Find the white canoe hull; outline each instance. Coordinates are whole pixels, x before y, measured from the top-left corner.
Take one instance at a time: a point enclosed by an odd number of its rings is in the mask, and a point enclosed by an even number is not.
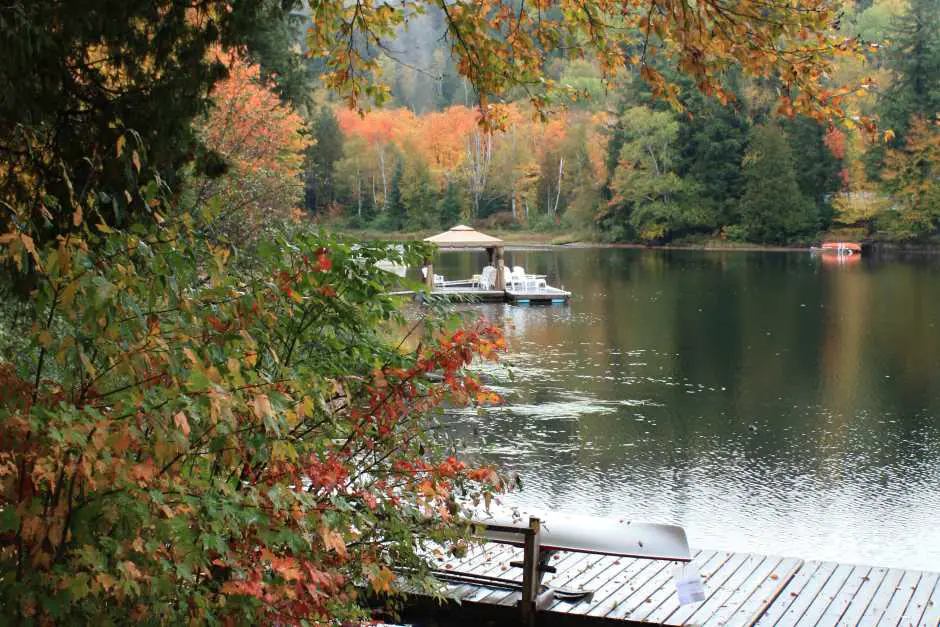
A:
[[[492,508],[490,512],[476,510],[472,519],[476,523],[523,528],[527,527],[531,516],[540,519],[540,546],[544,549],[573,551],[630,557],[667,560],[688,561],[692,558],[686,534],[683,528],[675,525],[635,522],[625,519],[580,516],[551,511],[534,511],[500,508]],[[483,533],[491,541],[522,544],[522,536],[516,533],[488,530]]]

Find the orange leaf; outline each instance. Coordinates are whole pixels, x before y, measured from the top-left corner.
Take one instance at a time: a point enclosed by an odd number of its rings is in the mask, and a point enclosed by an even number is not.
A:
[[[177,413],[174,417],[174,422],[177,427],[182,431],[185,436],[189,436],[191,430],[186,415],[182,411]]]

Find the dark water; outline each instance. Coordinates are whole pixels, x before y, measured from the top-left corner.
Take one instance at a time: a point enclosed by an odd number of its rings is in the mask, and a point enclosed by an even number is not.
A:
[[[568,511],[683,524],[694,546],[911,568],[940,569],[940,258],[828,265],[806,253],[718,253],[605,249],[508,252],[508,260],[575,292],[570,307],[477,306],[484,314],[505,326],[511,349],[503,365],[486,371],[507,402],[501,407],[455,415],[453,429],[471,451],[521,475],[525,488],[510,499]],[[470,276],[484,264],[483,253],[444,254],[435,269],[450,278]]]

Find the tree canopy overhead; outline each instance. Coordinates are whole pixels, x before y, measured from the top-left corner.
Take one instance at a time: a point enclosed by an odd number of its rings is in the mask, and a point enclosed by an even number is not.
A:
[[[551,91],[576,91],[545,78],[545,64],[550,57],[590,57],[597,60],[607,79],[633,65],[653,87],[655,94],[678,104],[678,91],[650,61],[662,56],[695,81],[698,88],[723,100],[734,97],[722,84],[723,73],[738,65],[746,75],[778,80],[780,107],[784,113],[804,112],[818,119],[843,114],[842,99],[849,89],[826,86],[835,55],[854,53],[857,41],[832,34],[841,14],[841,3],[830,0],[706,0],[699,2],[679,0],[409,0],[394,4],[369,0],[328,0],[314,4],[308,42],[311,55],[324,59],[327,69],[326,84],[343,95],[350,106],[362,106],[370,100],[380,103],[388,96],[389,86],[381,84],[381,55],[395,56],[386,42],[397,30],[433,5],[445,14],[446,33],[460,73],[475,87],[484,123],[499,125],[498,108],[490,107],[513,89],[523,88],[538,109],[546,106]]]

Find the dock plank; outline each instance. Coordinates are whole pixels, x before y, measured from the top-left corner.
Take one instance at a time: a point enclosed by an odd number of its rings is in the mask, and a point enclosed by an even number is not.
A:
[[[802,560],[794,558],[782,558],[770,558],[769,571],[763,572],[763,564],[754,574],[755,583],[746,582],[725,605],[721,612],[715,614],[710,621],[710,624],[740,627],[750,627],[766,610],[793,578],[803,564]]]
[[[752,623],[762,627],[775,625],[779,624],[787,613],[805,591],[817,589],[821,584],[813,583],[820,577],[828,577],[836,566],[814,561],[805,563],[800,570],[790,581],[778,597],[770,605],[763,614],[757,617],[757,621]]]
[[[667,616],[671,614],[679,608],[677,591],[672,579],[649,597],[649,601],[642,606],[631,613],[630,618],[632,620],[647,622],[654,621],[650,617],[658,613]],[[692,565],[698,568],[697,560],[693,558]],[[670,575],[673,575],[674,567],[669,569]]]
[[[555,599],[546,610],[557,617],[556,623],[577,627],[593,620],[608,623],[715,626],[727,627],[802,626],[830,627],[860,625],[876,627],[938,627],[940,623],[940,573],[861,566],[719,551],[695,551],[692,563],[702,575],[706,588],[706,599],[700,603],[679,606],[673,582],[674,562],[560,551],[549,562],[557,571],[546,575],[542,584],[559,589],[593,591],[590,597],[575,601]],[[509,562],[523,559],[521,547],[494,543],[473,546],[460,558],[438,551],[429,557],[443,572],[470,573],[521,582],[522,569],[509,566]],[[513,616],[521,591],[492,585],[454,582],[446,585],[444,595],[484,611],[502,612],[503,619]]]
[[[852,565],[842,564],[834,564],[835,567],[825,582],[810,595],[804,595],[801,599],[802,603],[793,603],[800,609],[789,614],[784,616],[784,621],[792,621],[792,624],[803,625],[815,625],[816,621],[834,599],[854,569]]]
[[[651,611],[645,618],[646,622],[661,623],[680,609],[678,598],[673,587],[671,585],[672,594],[667,597],[659,606]],[[724,552],[708,551],[704,551],[698,555],[693,559],[692,564],[702,575],[703,579],[707,574],[712,572],[713,564],[719,565],[727,560]],[[706,579],[704,583],[707,592],[709,584]]]
[[[570,614],[588,614],[596,616],[602,616],[615,607],[620,595],[625,592],[625,588],[635,589],[634,578],[639,580],[646,569],[653,569],[657,563],[649,560],[621,558],[621,564],[607,574],[607,578],[595,591],[592,599],[568,605],[564,604],[560,605],[558,609]],[[715,553],[710,551],[705,553],[711,555]]]
[[[859,622],[863,624],[876,625],[880,619],[894,595],[903,576],[903,571],[896,569],[890,569],[886,574],[874,595],[871,602]]]
[[[590,592],[590,596],[581,600],[593,603],[595,591],[605,582],[625,568],[626,558],[611,556],[611,560],[605,561],[602,568],[597,567],[585,572],[580,573],[577,577],[565,579],[557,578],[552,583],[553,587],[566,590]],[[562,599],[556,599],[549,609],[564,612],[576,603]]]
[[[879,620],[878,625],[888,627],[896,627],[899,623],[914,594],[921,579],[926,573],[915,571],[906,571],[903,576],[891,600]]]
[[[888,572],[887,568],[876,567],[871,569],[864,579],[863,577],[863,582],[855,594],[849,601],[845,610],[840,618],[843,624],[858,624],[871,602],[874,596]]]
[[[868,566],[855,566],[846,580],[837,597],[830,602],[828,606],[818,619],[817,624],[822,625],[834,625],[838,624],[848,609],[853,599],[857,597],[860,590],[870,579],[870,575],[873,569]]]
[[[567,573],[575,573],[587,563],[598,556],[589,555],[583,553],[565,552],[555,562],[550,564],[557,569],[557,573],[543,578],[543,583],[547,585],[556,585],[555,580],[560,576],[565,577]],[[483,603],[491,603],[499,605],[514,605],[521,596],[521,591],[503,590],[495,590],[491,593],[477,601]],[[521,582],[522,569],[517,569]]]
[[[937,627],[940,623],[940,582],[937,582],[932,594],[931,598],[927,600],[923,614],[920,618],[918,625],[922,627]]]
[[[522,558],[522,552],[520,548],[511,546],[509,551],[504,551],[485,560],[477,562],[470,567],[464,568],[461,572],[493,576],[504,577],[508,579],[521,580],[521,569],[514,577],[509,562]],[[483,587],[478,584],[459,584],[449,596],[462,600],[472,600],[473,597],[486,595],[481,594],[483,590],[491,591],[495,588]]]
[[[706,585],[705,598],[702,602],[682,605],[662,622],[667,625],[678,625],[696,624],[690,619],[702,607],[709,604],[715,597],[723,595],[723,586],[727,580],[731,578],[741,565],[746,562],[748,554],[729,553],[727,559],[718,564],[713,566],[711,572],[702,571],[702,575]]]
[[[938,587],[940,580],[940,574],[936,573],[924,573],[921,578],[907,607],[898,622],[898,627],[913,627],[919,624],[920,619],[924,615],[927,605],[935,591],[938,597],[940,597],[940,590]]]
[[[622,599],[616,607],[612,607],[605,616],[609,619],[618,619],[629,620],[629,615],[646,604],[651,603],[651,597],[656,590],[671,586],[673,562],[659,562],[648,572],[649,577],[633,589],[631,593]]]
[[[772,569],[774,560],[765,556],[749,554],[738,567],[715,591],[710,598],[703,602],[689,618],[687,622],[692,624],[711,625],[718,625],[722,622],[719,618],[729,603],[734,603],[733,599],[735,595],[743,596],[755,586],[757,582],[752,579],[755,573]]]
[[[594,603],[586,614],[591,616],[604,617],[621,605],[624,601],[630,598],[644,585],[666,566],[665,562],[649,560],[635,560],[642,568],[631,573],[629,577],[623,580],[618,579],[619,585],[605,598]],[[568,614],[576,613],[576,608],[572,608]]]

